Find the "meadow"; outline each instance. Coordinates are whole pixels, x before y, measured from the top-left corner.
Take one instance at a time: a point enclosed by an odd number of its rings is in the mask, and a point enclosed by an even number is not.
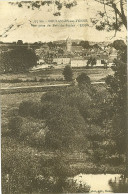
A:
[[[46,84],[61,83],[65,82],[64,79],[63,74],[62,76],[63,69],[44,69],[40,70],[31,72],[23,73],[11,74],[13,73],[2,74],[1,77],[1,85],[2,87],[15,86],[19,86],[23,85],[24,86],[28,85],[41,84]],[[84,72],[85,73],[89,76],[92,82],[103,80],[107,75],[109,75],[113,74],[113,72],[111,68],[106,69],[100,68],[87,69],[83,68],[79,68],[75,69],[74,67],[73,72],[73,79],[76,79],[77,76]]]

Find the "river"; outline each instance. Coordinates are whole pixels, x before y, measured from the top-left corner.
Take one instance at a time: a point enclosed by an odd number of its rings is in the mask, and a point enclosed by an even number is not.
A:
[[[118,174],[80,174],[76,176],[75,175],[74,180],[75,180],[77,184],[83,184],[81,185],[88,184],[86,185],[90,186],[90,193],[113,193],[113,192],[110,186],[109,185],[109,181],[111,180],[112,182],[116,181],[117,183],[120,179],[120,175]]]

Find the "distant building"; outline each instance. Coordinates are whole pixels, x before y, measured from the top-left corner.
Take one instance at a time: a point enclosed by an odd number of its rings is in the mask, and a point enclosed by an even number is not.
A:
[[[43,57],[44,53],[50,52],[49,51],[49,46],[46,44],[43,45],[38,49],[35,50],[36,55],[40,57],[41,59]]]
[[[87,60],[82,58],[77,57],[79,58],[72,58],[71,61],[71,67],[86,67],[87,65]]]
[[[118,51],[110,46],[107,45],[107,43],[94,44],[88,48],[85,48],[85,49],[77,43],[76,44],[72,44],[72,40],[69,37],[65,40],[60,41],[56,41],[52,42],[57,46],[53,47],[48,47],[50,46],[46,43],[43,43],[40,48],[35,50],[37,55],[39,59],[38,64],[43,65],[49,64],[56,68],[62,68],[66,65],[70,65],[73,67],[84,67],[89,66],[96,67],[110,67],[113,65],[113,61],[116,57],[117,59]],[[92,64],[88,64],[88,60],[91,58],[92,58],[96,60],[96,64],[95,64],[92,66]]]
[[[71,67],[82,67],[91,66],[91,64],[87,65],[87,63],[90,57],[88,56],[84,57],[85,58],[81,57],[76,57],[71,59]],[[96,64],[92,66],[95,67],[106,67],[104,66],[108,64],[108,56],[106,55],[102,55],[96,56],[97,55],[93,56],[90,56],[96,59]]]
[[[60,65],[69,65],[71,63],[71,59],[68,57],[60,57],[58,58],[54,58],[53,60],[53,64]]]
[[[92,66],[95,67],[105,67],[108,63],[108,55],[104,54],[95,54],[97,55],[92,55],[92,57],[96,59],[96,64]],[[88,65],[91,66],[91,65],[92,64]]]
[[[83,53],[84,50],[82,46],[72,46],[72,53],[76,54],[80,53],[78,54]]]

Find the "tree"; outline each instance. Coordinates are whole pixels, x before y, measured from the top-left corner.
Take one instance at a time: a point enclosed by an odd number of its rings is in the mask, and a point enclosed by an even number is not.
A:
[[[22,72],[30,70],[28,69],[36,65],[37,63],[37,57],[34,51],[30,49],[28,49],[25,47],[18,46],[13,49],[6,52],[1,53],[0,56],[1,70],[0,68],[1,73],[3,72],[7,73],[5,72]]]
[[[24,145],[20,142],[20,144],[14,139],[9,138],[3,141],[5,141],[4,144],[4,146],[2,146],[2,193],[6,194],[7,193],[32,193],[32,191],[35,191],[36,187],[34,183],[36,178],[40,173],[38,158],[36,156],[37,152],[33,149]],[[6,153],[5,151],[6,149]]]
[[[64,50],[60,48],[58,51],[58,55],[59,54],[63,56],[64,52]]]
[[[112,76],[109,75],[106,79],[106,83],[108,86],[108,91],[109,91],[111,95],[110,99],[108,103],[108,106],[110,106],[110,114],[108,113],[109,116],[112,123],[112,131],[111,129],[112,139],[115,141],[117,150],[118,150],[119,155],[121,154],[125,154],[126,158],[126,168],[125,175],[128,176],[128,159],[127,161],[128,156],[127,151],[128,147],[127,142],[127,134],[128,136],[127,129],[127,50],[126,48],[124,49],[119,50],[119,54],[118,59],[114,60],[114,68],[113,66],[114,75]],[[119,45],[118,49],[121,48]]]
[[[85,73],[81,73],[76,79],[78,83],[79,87],[81,85],[90,85],[91,81],[90,83],[90,79],[89,76]]]
[[[126,45],[123,40],[115,40],[112,45],[116,50],[125,50],[126,49]]]
[[[72,81],[73,77],[73,74],[71,66],[67,65],[67,67],[66,65],[63,71],[63,74],[66,81]]]
[[[89,42],[90,41],[82,41],[78,44],[84,48],[86,48],[86,49],[90,47]]]
[[[52,64],[53,60],[53,53],[47,52],[44,56],[44,61],[48,64]]]
[[[111,99],[113,116],[113,133],[116,134],[112,137],[116,138],[117,146],[119,143],[119,148],[120,146],[122,147],[122,151],[125,152],[126,150],[126,138],[127,120],[127,105],[126,107],[127,101],[127,59],[126,49],[124,52],[120,50],[120,57],[118,60],[114,60],[114,66],[113,68],[114,72],[114,76],[107,76],[106,80],[107,86],[108,84],[108,89],[111,95]],[[122,137],[122,138],[119,137],[123,136]]]
[[[126,0],[118,0],[120,1],[112,0],[114,1],[110,0],[93,0],[97,2],[98,2],[104,6],[104,10],[102,13],[100,10],[99,15],[102,17],[100,18],[104,18],[104,22],[101,22],[99,27],[103,26],[102,27],[104,30],[105,28],[105,27],[109,26],[110,30],[115,29],[116,31],[119,30],[121,25],[124,25],[126,29],[127,28],[127,24],[126,7],[127,3]],[[111,18],[111,15],[108,14],[107,8],[110,8],[110,11],[108,12],[113,12],[115,15],[115,17]]]
[[[17,43],[17,45],[23,45],[23,41],[22,40],[18,40]]]
[[[96,65],[96,61],[97,63],[96,58],[92,57],[90,57],[87,62],[87,67],[90,63],[91,65],[92,66]]]
[[[48,102],[42,110],[42,116],[45,117],[46,121],[46,125],[48,126],[49,131],[47,132],[45,141],[46,143],[46,147],[51,149],[58,150],[63,150],[68,149],[69,151],[74,150],[79,150],[82,145],[81,140],[84,144],[86,143],[86,139],[84,135],[84,134],[86,130],[87,129],[86,124],[83,118],[80,114],[78,109],[74,107],[70,107],[70,106],[66,104],[66,100],[65,103],[55,103],[57,104],[49,103],[48,105]]]

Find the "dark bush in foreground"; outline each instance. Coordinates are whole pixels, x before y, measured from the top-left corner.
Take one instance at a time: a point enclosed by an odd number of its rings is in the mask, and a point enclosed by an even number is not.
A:
[[[36,175],[40,173],[38,161],[37,157],[35,156],[36,152],[30,148],[22,145],[23,144],[18,144],[15,140],[11,141],[8,137],[8,139],[5,139],[6,143],[4,143],[4,147],[2,147],[2,193],[4,194],[11,193],[15,194],[22,193],[29,193],[33,190],[34,184],[34,182]],[[6,149],[6,153],[5,151]]]
[[[66,65],[63,71],[63,74],[66,81],[72,81],[73,77],[73,74],[71,66],[67,65],[67,67]]]
[[[44,121],[38,119],[28,118],[24,118],[23,120],[23,124],[21,128],[19,137],[20,139],[21,140],[26,142],[33,147],[39,148],[43,148],[45,140],[45,135],[47,132],[47,128]]]
[[[56,91],[52,91],[54,92],[49,92],[42,95],[41,100],[41,102],[49,101],[50,102],[57,103],[62,99],[62,95],[58,92]]]
[[[40,118],[41,106],[41,104],[37,102],[29,101],[23,101],[19,106],[19,115],[23,116],[24,117],[31,116],[35,118]]]
[[[91,82],[89,76],[85,73],[81,73],[76,79],[78,83],[78,85],[87,84],[88,85],[89,83],[89,86]]]
[[[23,122],[21,117],[17,116],[18,117],[14,117],[9,120],[8,127],[10,130],[10,134],[14,136],[20,135],[19,134],[21,129],[22,123]]]
[[[53,105],[53,103],[51,107],[50,105],[48,109],[47,107],[45,114],[46,118],[46,123],[48,127],[49,131],[46,135],[46,140],[45,140],[47,148],[48,147],[54,149],[66,149],[68,148],[70,150],[74,149],[78,149],[80,148],[81,140],[78,145],[78,138],[82,139],[85,135],[86,129],[87,131],[87,126],[83,118],[75,107],[71,107],[67,105],[57,104]],[[84,139],[84,143],[87,144],[86,139],[85,137]]]

